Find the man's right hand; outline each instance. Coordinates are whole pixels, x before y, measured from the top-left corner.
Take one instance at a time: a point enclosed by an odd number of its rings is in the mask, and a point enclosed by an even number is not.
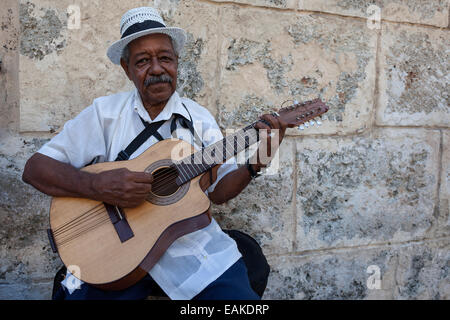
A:
[[[125,168],[106,171],[99,173],[90,173],[79,170],[68,164],[56,160],[39,153],[35,153],[27,162],[24,169],[23,177],[23,181],[30,184],[45,194],[56,197],[74,197],[85,198],[104,202],[122,207],[134,207],[143,203],[151,190],[151,185],[153,178],[150,173],[140,172],[132,172]]]
[[[151,183],[153,182],[153,178],[150,173],[142,172],[133,172],[125,168],[122,168],[103,172],[96,174],[92,177],[92,189],[95,193],[95,198],[99,199],[104,202],[126,208],[129,207],[135,207],[143,203],[151,191]]]

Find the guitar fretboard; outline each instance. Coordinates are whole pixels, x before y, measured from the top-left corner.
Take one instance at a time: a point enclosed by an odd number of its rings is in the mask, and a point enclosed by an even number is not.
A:
[[[179,186],[193,179],[218,164],[222,164],[229,159],[235,156],[242,151],[246,150],[252,145],[258,142],[259,137],[257,130],[253,128],[252,124],[230,135],[226,136],[225,138],[198,151],[180,161],[176,162],[175,166],[179,174],[176,182]]]

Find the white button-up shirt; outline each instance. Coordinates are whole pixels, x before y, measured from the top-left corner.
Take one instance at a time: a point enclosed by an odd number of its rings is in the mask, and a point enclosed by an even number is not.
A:
[[[191,115],[195,130],[206,146],[221,140],[223,136],[214,118],[208,110],[190,99],[182,98],[175,92],[161,113],[152,121],[143,104],[138,92],[135,88],[133,91],[121,93],[95,99],[92,105],[83,110],[79,115],[65,124],[62,131],[41,148],[38,152],[65,163],[68,163],[77,168],[82,168],[93,161],[97,162],[114,161],[120,151],[124,150],[135,137],[145,128],[139,116],[148,123],[173,119],[175,112],[189,120]],[[149,273],[152,277],[171,299],[191,299],[222,274],[241,257],[234,240],[222,231],[216,221],[213,219],[207,227],[179,238],[170,246]],[[212,192],[220,179],[238,167],[233,159],[219,167],[216,182],[208,188],[207,192]],[[152,136],[135,152],[131,155],[130,160],[138,156],[159,140]],[[177,138],[193,143],[190,131],[186,129],[176,129]],[[171,138],[170,126],[171,121],[166,121],[158,131],[165,138]],[[72,294],[74,288],[73,283],[78,281],[70,274],[63,282]],[[184,108],[183,103],[189,111]]]

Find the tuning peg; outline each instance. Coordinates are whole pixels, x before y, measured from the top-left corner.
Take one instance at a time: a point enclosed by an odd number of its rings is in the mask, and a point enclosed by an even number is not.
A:
[[[298,130],[301,131],[305,130],[305,129],[304,125],[300,125],[299,127],[298,125]]]
[[[317,125],[320,126],[322,125],[322,121],[320,120],[316,120]]]
[[[307,122],[304,123],[305,128],[309,128],[309,123]]]
[[[315,121],[314,120],[310,120],[309,124],[312,126],[316,125],[315,124]]]
[[[300,103],[296,100],[294,100],[294,105],[298,105]]]

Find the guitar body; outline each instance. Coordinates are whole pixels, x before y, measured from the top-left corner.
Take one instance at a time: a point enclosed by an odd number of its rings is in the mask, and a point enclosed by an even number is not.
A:
[[[157,194],[151,194],[146,202],[135,208],[121,210],[121,214],[133,235],[125,241],[121,240],[105,205],[100,202],[86,199],[53,197],[50,212],[50,223],[53,239],[61,259],[70,271],[75,271],[75,276],[86,283],[108,290],[118,290],[126,288],[143,278],[159,259],[168,247],[179,237],[207,226],[211,220],[209,213],[210,201],[204,192],[205,188],[200,182],[203,176],[198,176],[180,187],[176,186]],[[154,173],[167,168],[174,156],[174,150],[193,150],[191,145],[181,140],[171,139],[162,141],[154,145],[137,158],[128,161],[99,163],[87,167],[81,170],[93,173],[122,168],[126,168],[132,171],[146,171]]]

